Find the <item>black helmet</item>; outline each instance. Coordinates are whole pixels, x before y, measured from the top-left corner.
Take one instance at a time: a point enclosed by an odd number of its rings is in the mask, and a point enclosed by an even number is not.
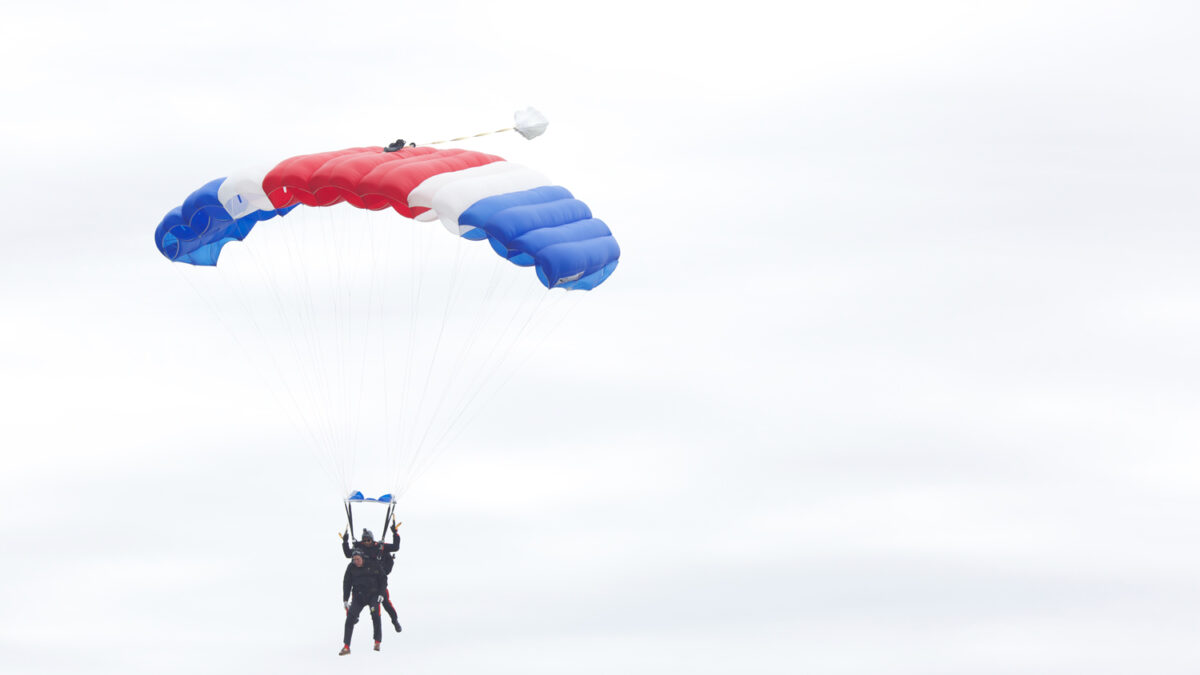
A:
[[[373,533],[369,530],[364,528],[361,535],[360,539],[363,541],[372,542],[374,541],[374,537]]]

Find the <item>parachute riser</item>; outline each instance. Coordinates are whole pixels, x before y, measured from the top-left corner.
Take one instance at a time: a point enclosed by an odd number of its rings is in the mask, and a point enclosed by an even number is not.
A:
[[[353,515],[352,508],[350,503],[348,500],[344,502],[348,520],[348,532],[352,541],[357,544],[357,539],[354,534]]]
[[[384,521],[380,536],[381,544],[389,528],[389,523],[392,522],[392,515],[394,511],[395,502],[389,503],[389,506]]]
[[[353,543],[357,544],[359,540],[354,534],[353,513],[352,502],[348,499],[344,501],[348,524],[348,532]],[[394,521],[394,514],[395,504],[394,501],[389,503],[384,519],[379,541],[382,543],[382,539]]]

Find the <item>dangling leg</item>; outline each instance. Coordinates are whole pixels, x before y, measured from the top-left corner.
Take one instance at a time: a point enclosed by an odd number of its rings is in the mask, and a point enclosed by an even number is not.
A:
[[[398,621],[397,613],[390,599],[390,591],[385,588],[384,593],[384,597],[383,608],[389,616],[393,626],[396,632],[401,632],[401,627]]]
[[[381,613],[379,604],[372,604],[370,608],[371,614],[373,632],[373,636],[375,643],[374,649],[379,652],[382,634],[381,623]]]
[[[349,653],[349,646],[351,642],[354,625],[357,623],[359,615],[364,606],[355,599],[348,608],[344,628],[344,646],[339,655],[344,655]]]

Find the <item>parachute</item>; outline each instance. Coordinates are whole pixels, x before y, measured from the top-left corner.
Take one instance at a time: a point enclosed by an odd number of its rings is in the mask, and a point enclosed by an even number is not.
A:
[[[411,483],[526,363],[576,304],[561,298],[601,286],[616,269],[621,252],[608,226],[574,195],[539,172],[479,151],[398,144],[298,155],[268,166],[234,173],[205,183],[167,213],[154,231],[155,244],[222,320],[232,328],[239,347],[249,350],[247,334],[256,334],[261,350],[250,359],[258,367],[274,371],[296,423],[318,449],[346,505],[378,502],[390,511]],[[517,114],[518,132],[530,139],[545,130],[545,120],[532,110]],[[357,473],[359,454],[371,454],[364,473]],[[363,498],[362,482],[385,498]],[[451,237],[426,234],[431,228],[447,230]]]
[[[606,223],[593,217],[587,205],[537,172],[488,154],[456,149],[408,148],[388,153],[380,146],[297,156],[281,162],[262,175],[254,171],[214,180],[191,193],[178,208],[172,209],[154,231],[158,251],[172,261],[215,267],[224,245],[245,239],[257,223],[289,213],[297,205],[320,207],[345,202],[358,208],[373,210],[391,208],[403,216],[423,221],[437,219],[452,233],[470,240],[487,239],[496,253],[521,266],[534,266],[540,281],[548,288],[589,290],[601,284],[617,266],[620,250]]]

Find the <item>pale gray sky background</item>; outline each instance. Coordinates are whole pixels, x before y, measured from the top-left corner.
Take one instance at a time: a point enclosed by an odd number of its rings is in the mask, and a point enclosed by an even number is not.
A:
[[[666,3],[665,2],[43,3],[0,12],[0,199],[0,458],[0,669],[6,673],[333,672],[369,666],[418,673],[932,674],[1198,672],[1200,607],[1200,268],[1197,8],[1188,2]],[[288,421],[264,403],[264,390],[228,352],[231,342],[152,246],[153,226],[195,186],[235,169],[304,152],[494,129],[527,104],[543,109],[552,122],[545,138],[487,140],[477,146],[543,170],[584,198],[612,227],[623,247],[622,265],[563,328],[578,350],[550,349],[423,479],[402,504],[404,542],[391,585],[406,630],[372,654],[360,627],[354,655],[340,660],[340,509]],[[548,386],[576,393],[570,405],[541,396]]]

